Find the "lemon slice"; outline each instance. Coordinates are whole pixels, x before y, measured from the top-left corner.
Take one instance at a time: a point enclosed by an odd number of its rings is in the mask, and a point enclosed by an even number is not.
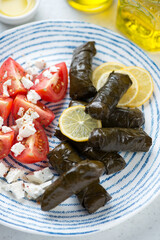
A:
[[[97,88],[97,82],[99,78],[100,78],[102,74],[107,72],[111,73],[113,71],[121,69],[127,67],[124,64],[116,62],[107,62],[105,63],[104,63],[97,67],[93,72],[92,77],[92,81],[93,85]]]
[[[127,67],[124,69],[130,72],[130,73],[134,75],[137,80],[139,86],[139,90],[137,96],[128,104],[126,105],[129,107],[137,107],[143,105],[151,96],[153,92],[154,86],[153,80],[149,72],[146,70],[142,68],[135,66],[129,66],[131,67]]]
[[[60,117],[59,122],[59,126],[62,133],[69,138],[77,142],[82,142],[87,141],[91,132],[94,128],[101,128],[102,126],[101,122],[102,121],[91,118],[91,116],[85,113],[85,106],[80,105],[76,106],[70,107],[64,110]]]

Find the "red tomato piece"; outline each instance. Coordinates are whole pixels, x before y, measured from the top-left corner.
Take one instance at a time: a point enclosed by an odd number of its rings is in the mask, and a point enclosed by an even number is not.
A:
[[[17,95],[15,99],[14,99],[12,111],[12,116],[13,114],[14,119],[17,119],[21,117],[17,114],[18,112],[20,107],[23,107],[26,112],[29,108],[31,108],[36,111],[39,115],[40,117],[35,120],[37,120],[44,126],[46,127],[52,122],[55,117],[54,113],[43,104],[42,103],[38,101],[37,104],[34,104],[28,101],[26,97],[27,96],[21,95]]]
[[[0,116],[5,120],[7,119],[11,111],[13,100],[12,98],[0,98]]]
[[[23,163],[33,163],[38,162],[44,160],[46,160],[48,152],[49,152],[49,146],[48,139],[44,130],[40,123],[38,121],[34,121],[34,125],[36,129],[37,130],[35,134],[27,138],[23,139],[23,141],[21,142],[25,147],[26,148],[21,154],[16,157],[15,157],[14,153],[11,153],[16,160]],[[17,143],[17,142],[18,141],[14,142]]]
[[[7,156],[10,152],[10,150],[13,144],[14,136],[14,131],[13,131],[7,133],[3,133],[1,130],[0,133],[0,159],[1,159]]]
[[[39,79],[39,83],[34,85],[32,88],[33,89],[40,95],[43,100],[50,102],[55,102],[59,101],[63,99],[65,95],[67,90],[68,80],[68,73],[66,65],[63,61],[62,63],[56,64],[55,66],[58,70],[54,72],[51,72],[52,76],[51,78],[44,76],[44,72],[47,70],[51,71],[50,70],[50,68],[49,68],[45,70],[39,75],[37,76],[35,80]]]
[[[22,67],[14,60],[12,58],[8,58],[2,65],[0,69],[0,95],[4,96],[3,93],[3,85],[7,80],[11,79],[11,86],[8,86],[7,89],[10,96],[14,96],[19,93],[24,94],[28,93],[27,92],[27,91],[24,87],[20,80],[22,79],[22,77],[26,75],[26,73]]]

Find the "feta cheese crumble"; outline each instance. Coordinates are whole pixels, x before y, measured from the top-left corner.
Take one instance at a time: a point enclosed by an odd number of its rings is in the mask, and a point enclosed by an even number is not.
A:
[[[43,76],[49,78],[49,79],[52,78],[52,75],[50,71],[49,70],[45,70],[43,73]]]
[[[10,169],[6,177],[7,182],[10,183],[17,181],[18,179],[22,179],[24,175],[25,172],[23,170],[16,168],[10,168]]]
[[[34,171],[34,172],[27,175],[26,174],[26,178],[27,178],[29,182],[31,182],[40,184],[50,180],[53,179],[54,176],[52,171],[51,171],[49,167],[47,167],[43,169],[38,171]]]
[[[44,193],[46,187],[47,188],[51,183],[51,181],[48,181],[48,182],[38,185],[31,183],[24,183],[24,189],[27,194],[27,198],[30,199],[36,199]]]
[[[6,167],[4,163],[0,162],[0,177],[4,177],[8,171],[9,169],[7,166]]]
[[[3,83],[3,96],[9,97],[10,96],[8,92],[8,86],[11,86],[11,80],[10,79],[6,81]]]
[[[24,108],[22,107],[20,107],[18,112],[17,115],[19,116],[23,116],[24,112]]]
[[[37,101],[41,99],[40,95],[38,93],[37,94],[35,90],[30,90],[29,92],[28,90],[27,97],[28,101],[29,101],[35,104],[37,103]]]
[[[16,123],[19,129],[19,133],[17,137],[18,142],[19,141],[20,141],[24,140],[22,139],[28,137],[32,135],[36,132],[36,130],[34,126],[33,120],[39,118],[39,114],[34,110],[31,108],[30,108],[25,112],[24,116],[16,120]]]
[[[1,129],[4,123],[4,119],[0,116],[0,129]]]
[[[35,81],[35,85],[39,84],[39,79],[36,79]]]
[[[28,116],[29,114],[32,120],[39,118],[39,114],[34,110],[31,108],[30,108],[26,111],[25,116],[27,114]]]
[[[12,153],[13,152],[16,157],[22,153],[25,149],[25,146],[24,145],[20,143],[18,143],[14,144],[11,148]]]
[[[46,63],[42,58],[41,60],[37,60],[35,63],[35,66],[41,70],[42,70],[46,67]]]
[[[17,137],[18,140],[20,141],[24,140],[22,139],[25,138],[29,137],[35,133],[36,131],[36,130],[33,123],[25,123],[27,124],[23,124],[23,126],[19,128],[19,133]]]
[[[27,73],[34,76],[38,74],[39,73],[39,69],[37,67],[33,66],[34,67],[30,67],[26,69]]]
[[[8,77],[7,76],[8,74],[6,70],[3,77],[3,79]]]
[[[6,126],[2,126],[2,132],[5,133],[11,132],[13,130],[11,128]]]
[[[26,77],[22,77],[21,81],[23,85],[26,89],[29,89],[34,85],[32,81]]]
[[[21,199],[25,197],[24,186],[24,182],[22,181],[18,181],[13,183],[5,185],[4,190],[6,191],[10,191],[16,199],[20,200]]]
[[[50,72],[56,72],[61,68],[54,66],[52,66],[49,68]]]

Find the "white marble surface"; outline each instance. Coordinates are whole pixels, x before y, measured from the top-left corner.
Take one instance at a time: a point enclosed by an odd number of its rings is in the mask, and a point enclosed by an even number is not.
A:
[[[74,237],[74,240],[97,240],[95,239],[104,240],[108,239],[115,240],[144,240],[160,240],[160,229],[159,225],[160,221],[160,195],[151,204],[138,214],[125,222],[117,226],[112,229],[96,234],[85,237]],[[115,24],[116,11],[117,1],[115,0],[111,8],[101,13],[97,14],[87,14],[77,11],[73,9],[68,5],[66,0],[41,0],[40,8],[36,16],[31,20],[34,21],[49,19],[62,19],[77,20],[84,21],[100,25],[101,26],[106,27],[112,30],[117,31]],[[1,225],[0,226],[0,240],[37,240],[46,240],[49,238],[45,236],[32,235],[32,234],[20,232]],[[160,52],[158,53],[147,53],[157,64],[160,68]],[[11,26],[0,23],[0,33],[6,30],[11,28]],[[60,240],[66,239],[70,239],[66,237],[62,238],[61,236]],[[52,239],[58,239],[57,238],[52,237]]]

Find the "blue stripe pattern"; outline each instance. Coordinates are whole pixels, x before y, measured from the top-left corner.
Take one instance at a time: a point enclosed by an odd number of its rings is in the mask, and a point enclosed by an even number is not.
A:
[[[89,234],[112,227],[135,214],[152,201],[160,193],[160,164],[158,160],[160,155],[159,118],[159,113],[160,105],[158,98],[160,91],[160,84],[159,82],[160,70],[152,60],[139,48],[123,37],[107,29],[92,24],[76,21],[47,21],[49,20],[28,24],[5,32],[0,35],[0,49],[1,55],[0,64],[10,56],[11,56],[25,67],[27,59],[35,60],[43,57],[49,65],[64,61],[69,69],[72,56],[73,49],[87,41],[93,40],[96,42],[97,54],[94,59],[93,64],[94,68],[104,62],[111,61],[115,61],[120,62],[128,66],[134,65],[142,67],[149,71],[154,80],[154,93],[150,101],[141,108],[146,118],[144,129],[153,139],[153,143],[149,152],[145,153],[137,153],[121,152],[121,155],[125,158],[127,165],[123,171],[109,176],[103,175],[101,178],[101,183],[112,196],[112,200],[92,215],[88,215],[85,210],[81,207],[76,197],[74,195],[56,208],[49,212],[42,212],[39,205],[32,201],[25,199],[21,202],[16,201],[11,195],[0,194],[0,223],[17,229],[39,234],[55,236],[71,236]],[[51,125],[47,127],[46,132],[49,138],[50,147],[53,148],[60,142],[53,137],[54,129],[58,122],[59,117],[63,110],[68,106],[69,100],[69,90],[64,100],[56,104],[43,102],[56,114],[55,119]],[[10,166],[22,168],[29,172],[46,166],[47,162],[45,161],[33,164],[25,165],[16,161],[9,154],[3,161]],[[8,124],[14,124],[13,119],[9,118]]]

